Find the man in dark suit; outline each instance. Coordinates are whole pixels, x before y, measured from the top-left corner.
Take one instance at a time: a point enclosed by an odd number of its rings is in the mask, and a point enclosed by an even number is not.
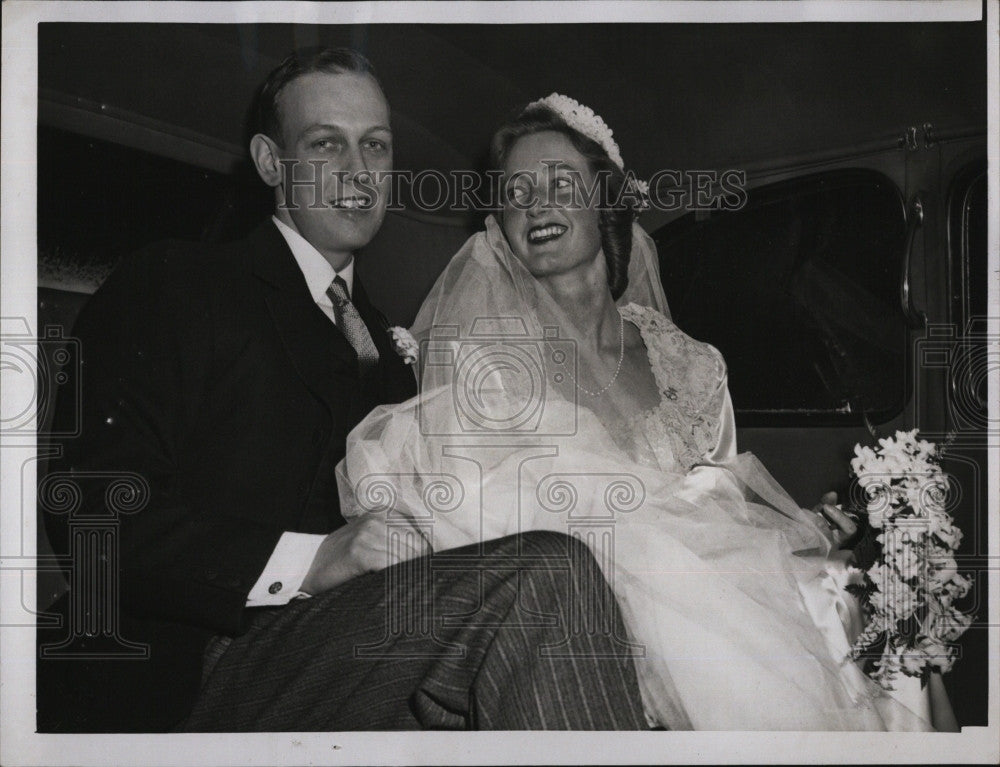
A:
[[[125,260],[84,309],[76,325],[83,382],[80,437],[66,441],[50,476],[78,488],[79,503],[44,515],[55,550],[73,553],[69,598],[59,607],[73,634],[67,642],[40,630],[39,729],[43,731],[156,731],[176,728],[288,730],[435,727],[626,728],[643,726],[634,668],[621,649],[623,631],[614,601],[587,549],[562,536],[531,533],[448,554],[449,568],[432,568],[419,531],[407,536],[377,513],[348,525],[340,514],[334,468],[345,453],[346,434],[376,405],[402,401],[415,393],[414,374],[393,348],[386,323],[353,274],[353,253],[374,238],[384,217],[389,180],[376,177],[393,166],[389,107],[367,60],[350,50],[330,49],[294,54],[272,73],[260,92],[259,129],[249,147],[260,177],[275,190],[275,214],[244,241],[218,247],[168,241]],[[404,608],[434,618],[432,631],[392,632],[387,615]],[[604,632],[571,631],[568,618],[596,600]],[[86,524],[113,518],[113,540],[102,550],[87,549]],[[120,610],[91,596],[101,571],[120,594]],[[116,504],[108,482],[131,477],[134,504]],[[76,402],[62,401],[57,418],[73,419]],[[542,645],[562,646],[562,659],[540,652]],[[474,613],[474,621],[440,620]]]

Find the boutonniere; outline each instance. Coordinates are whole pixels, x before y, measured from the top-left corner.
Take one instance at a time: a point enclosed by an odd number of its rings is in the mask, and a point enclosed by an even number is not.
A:
[[[408,330],[399,326],[393,326],[388,329],[390,334],[394,350],[401,356],[407,365],[415,364],[418,360],[419,356],[419,346],[416,340]]]

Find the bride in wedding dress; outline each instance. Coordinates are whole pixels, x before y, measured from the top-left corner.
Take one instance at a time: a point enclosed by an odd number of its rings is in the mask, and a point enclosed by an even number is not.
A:
[[[862,629],[859,608],[845,590],[846,567],[824,518],[797,506],[751,454],[738,454],[724,359],[715,348],[686,336],[669,318],[653,242],[634,222],[642,187],[626,173],[617,144],[602,119],[573,100],[555,94],[532,104],[496,134],[492,154],[505,179],[504,209],[454,257],[424,303],[412,331],[422,341],[418,369],[422,393],[407,403],[377,409],[352,432],[338,475],[345,517],[384,511],[419,519],[437,551],[539,528],[580,536],[592,548],[621,606],[628,634],[620,643],[634,658],[649,724],[676,730],[934,730],[926,695],[890,696],[847,659],[852,638]]]

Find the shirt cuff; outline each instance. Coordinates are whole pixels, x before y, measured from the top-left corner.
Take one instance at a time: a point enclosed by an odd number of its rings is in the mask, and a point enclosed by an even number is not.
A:
[[[322,535],[290,532],[284,532],[279,540],[262,573],[248,595],[246,606],[251,607],[284,605],[295,598],[301,598],[311,596],[301,591],[301,587],[319,548],[326,536]]]

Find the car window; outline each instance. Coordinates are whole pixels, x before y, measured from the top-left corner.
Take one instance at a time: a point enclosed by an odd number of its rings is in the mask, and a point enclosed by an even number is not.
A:
[[[243,219],[267,208],[240,195],[243,188],[264,189],[263,184],[239,185],[239,179],[124,146],[41,125],[38,131],[38,256],[40,285],[87,293],[92,293],[121,257],[154,241],[169,238],[193,240],[226,239],[243,224]],[[86,180],[82,183],[67,183],[67,179]]]
[[[898,303],[899,279],[906,236],[905,217],[901,194],[890,180],[875,172],[858,170],[813,175],[750,190],[745,205],[738,210],[694,211],[655,231],[664,287],[675,323],[691,336],[715,345],[727,359],[732,399],[744,425],[788,424],[808,420],[859,421],[863,409],[869,417],[885,420],[901,410],[906,398],[906,324]]]

